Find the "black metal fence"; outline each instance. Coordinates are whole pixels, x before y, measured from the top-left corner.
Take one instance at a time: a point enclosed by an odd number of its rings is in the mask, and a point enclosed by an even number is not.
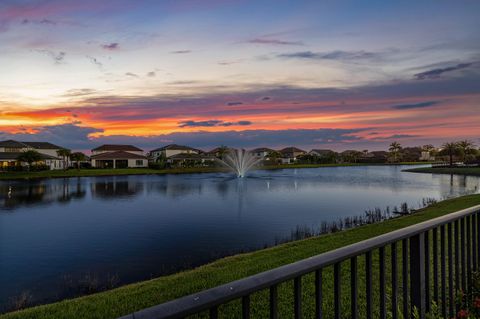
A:
[[[268,291],[268,296],[266,301],[270,318],[278,318],[281,299],[278,292],[279,285],[293,281],[292,294],[292,313],[287,315],[288,318],[326,318],[324,297],[326,290],[324,271],[328,267],[333,267],[333,286],[329,283],[328,288],[333,289],[333,299],[331,315],[335,318],[391,318],[411,318],[414,311],[422,318],[429,312],[433,301],[437,304],[444,318],[453,318],[457,310],[455,300],[459,291],[468,292],[473,272],[479,270],[480,254],[480,205],[474,207],[446,215],[331,251],[249,277],[168,302],[127,315],[121,319],[183,318],[202,313],[207,317],[216,318],[222,313],[221,309],[237,299],[241,303],[236,313],[241,318],[251,318],[251,296],[262,291]],[[306,296],[302,292],[302,279],[307,276],[313,277],[314,293]],[[304,304],[307,298],[311,298],[314,306],[309,313],[304,313]],[[347,266],[349,277],[348,290],[341,283]],[[362,264],[363,273],[360,273],[359,260]],[[347,301],[349,305],[342,304]]]

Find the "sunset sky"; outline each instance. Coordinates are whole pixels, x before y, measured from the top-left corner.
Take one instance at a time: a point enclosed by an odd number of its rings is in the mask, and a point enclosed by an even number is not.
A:
[[[1,0],[0,8],[0,139],[45,140],[75,149],[86,150],[103,143],[132,143],[147,150],[171,143],[185,144],[206,149],[223,144],[236,147],[270,146],[275,147],[294,145],[305,148],[360,149],[382,149],[395,139],[404,145],[440,144],[448,140],[469,139],[480,145],[480,1],[296,1],[186,0],[138,1],[129,0],[35,1]]]

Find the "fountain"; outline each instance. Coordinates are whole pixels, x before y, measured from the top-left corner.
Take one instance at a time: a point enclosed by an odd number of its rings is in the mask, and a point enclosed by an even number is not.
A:
[[[255,165],[261,161],[261,159],[254,156],[249,152],[243,149],[231,149],[223,159],[217,160],[222,164],[230,169],[240,178],[244,177],[248,170],[249,170]]]

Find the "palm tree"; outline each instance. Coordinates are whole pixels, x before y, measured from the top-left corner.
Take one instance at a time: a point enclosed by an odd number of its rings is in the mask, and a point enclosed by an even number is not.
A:
[[[442,145],[442,152],[446,153],[449,157],[449,160],[450,166],[453,166],[453,156],[458,153],[458,148],[459,150],[458,143],[456,142],[450,142]]]
[[[75,152],[70,155],[70,159],[76,163],[76,164],[77,169],[80,169],[80,165],[79,162],[84,161],[85,161],[86,157],[86,155],[84,153],[80,152]]]
[[[390,154],[393,156],[393,161],[396,162],[397,162],[398,156],[402,148],[400,143],[399,143],[395,141],[391,143],[389,149]]]
[[[472,154],[475,150],[474,147],[475,147],[474,143],[468,140],[463,140],[459,142],[458,141],[457,146],[459,151],[461,151],[462,158],[462,162],[466,162],[465,161],[468,155]]]
[[[71,152],[70,150],[66,149],[61,149],[57,150],[57,155],[62,158],[63,163],[63,167],[65,171],[67,169],[68,159],[70,158]]]
[[[18,161],[28,163],[28,170],[29,172],[32,164],[33,163],[40,161],[42,158],[41,154],[39,152],[32,150],[28,150],[26,151],[21,153],[17,158]]]

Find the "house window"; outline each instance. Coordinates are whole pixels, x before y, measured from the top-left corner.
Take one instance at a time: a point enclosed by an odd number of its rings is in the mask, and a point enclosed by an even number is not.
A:
[[[143,160],[136,160],[136,166],[143,166]]]

